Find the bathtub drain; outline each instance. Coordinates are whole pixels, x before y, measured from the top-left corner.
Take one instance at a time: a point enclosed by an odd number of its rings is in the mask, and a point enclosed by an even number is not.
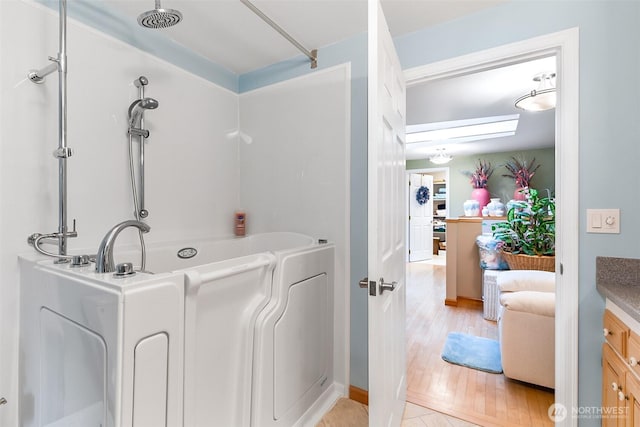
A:
[[[195,248],[187,247],[188,248],[184,248],[180,249],[177,253],[177,256],[182,259],[188,259],[192,258],[197,254],[197,250]]]

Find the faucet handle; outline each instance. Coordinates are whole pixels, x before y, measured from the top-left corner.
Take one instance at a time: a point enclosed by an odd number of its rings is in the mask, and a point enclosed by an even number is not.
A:
[[[76,267],[82,267],[90,264],[90,257],[87,255],[74,255],[71,262],[70,266],[75,268]]]
[[[121,263],[117,264],[115,270],[114,277],[119,278],[127,277],[135,275],[136,273],[133,269],[133,265],[129,262],[124,262],[126,263]]]
[[[77,237],[78,234],[76,230],[76,219],[73,219],[72,226],[72,231],[68,231],[65,233],[65,237]]]

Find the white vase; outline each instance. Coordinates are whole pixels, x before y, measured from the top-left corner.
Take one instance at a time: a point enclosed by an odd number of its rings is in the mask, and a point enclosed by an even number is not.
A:
[[[466,200],[463,205],[463,208],[465,216],[467,216],[476,217],[480,215],[480,204],[477,200],[469,199],[471,200]]]
[[[498,216],[504,216],[505,214],[505,205],[501,202],[499,198],[492,198],[490,202],[487,206],[489,213],[488,211],[489,216],[497,217]]]

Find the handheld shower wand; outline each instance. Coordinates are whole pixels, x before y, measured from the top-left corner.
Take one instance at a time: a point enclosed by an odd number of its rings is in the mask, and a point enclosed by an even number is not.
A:
[[[152,98],[145,97],[144,90],[148,82],[147,77],[141,76],[133,81],[134,86],[138,88],[138,98],[132,102],[128,109],[129,158],[129,163],[131,186],[134,208],[134,214],[136,221],[140,222],[143,219],[148,217],[149,213],[145,206],[145,163],[144,159],[145,139],[149,137],[149,131],[144,128],[144,112],[147,110],[157,109],[159,105],[158,101]],[[133,136],[139,137],[138,175],[137,186],[136,183],[133,149]],[[141,271],[145,271],[146,267],[146,249],[142,230],[139,230],[139,235],[141,246]]]
[[[144,98],[140,99],[137,99],[130,104],[129,109],[129,130],[140,126],[140,121],[145,110],[154,110],[159,107],[158,101],[152,98]],[[148,138],[149,136],[148,131],[144,138]]]

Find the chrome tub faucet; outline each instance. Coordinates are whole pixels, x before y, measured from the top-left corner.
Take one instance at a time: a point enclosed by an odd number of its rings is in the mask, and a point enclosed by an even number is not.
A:
[[[96,273],[105,273],[114,272],[116,271],[113,253],[114,249],[115,241],[120,232],[129,227],[134,227],[146,233],[150,231],[150,227],[146,224],[140,221],[134,220],[127,220],[112,227],[104,237],[101,243],[96,256]]]

